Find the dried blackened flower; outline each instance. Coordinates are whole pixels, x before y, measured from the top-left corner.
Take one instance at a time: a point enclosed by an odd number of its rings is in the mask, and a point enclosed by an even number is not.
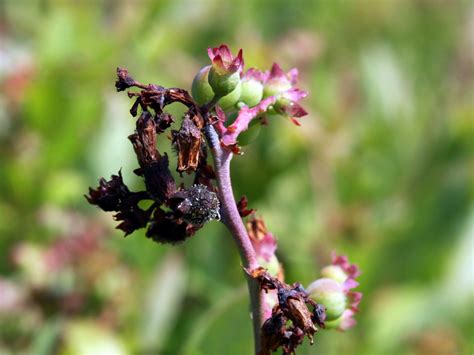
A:
[[[265,269],[260,267],[252,270],[245,269],[248,275],[258,281],[262,290],[267,292],[271,290],[277,290],[278,304],[273,308],[271,317],[266,320],[262,327],[261,340],[262,346],[261,355],[267,355],[274,351],[280,346],[283,350],[283,354],[294,354],[296,347],[302,343],[305,336],[307,336],[313,344],[313,336],[318,330],[316,326],[324,327],[325,313],[322,307],[310,298],[308,292],[298,283],[289,285],[270,275]],[[308,307],[312,308],[311,312]]]
[[[283,346],[285,343],[285,339],[287,331],[286,326],[287,320],[284,316],[282,312],[279,312],[274,315],[266,320],[262,326],[261,331],[261,343],[262,350],[259,355],[268,355],[272,352],[277,351],[279,347]]]
[[[193,235],[198,228],[188,223],[181,218],[179,218],[172,212],[164,212],[161,208],[157,208],[154,213],[146,233],[147,237],[152,239],[157,242],[167,244],[177,244],[184,241],[187,238]]]
[[[132,194],[128,188],[124,183],[122,178],[121,171],[119,171],[118,175],[112,175],[111,180],[108,181],[103,178],[100,179],[99,186],[95,189],[89,188],[89,196],[85,195],[85,196],[89,203],[98,206],[105,211],[119,211],[123,205],[128,202]]]
[[[200,147],[202,139],[200,130],[191,118],[188,112],[184,117],[179,131],[173,131],[173,143],[176,146],[178,154],[178,162],[177,171],[180,172],[196,170],[199,162]]]
[[[152,210],[143,210],[137,206],[131,206],[131,208],[127,210],[120,211],[114,215],[114,220],[122,222],[115,228],[124,231],[126,236],[132,233],[136,230],[146,227],[150,217]]]
[[[183,220],[195,225],[201,225],[211,220],[219,220],[220,218],[219,207],[220,209],[220,203],[216,193],[209,191],[207,187],[203,185],[195,185],[180,191],[179,191],[172,196],[170,200],[173,210],[178,211],[182,214]]]
[[[123,68],[117,68],[117,73],[118,79],[115,84],[117,91],[123,91],[135,85],[136,83],[134,79],[129,75],[127,70]]]
[[[175,192],[176,188],[174,180],[168,167],[169,164],[167,155],[160,155],[156,147],[156,124],[149,112],[144,111],[136,122],[136,133],[129,136],[129,140],[131,141],[137,156],[140,167],[136,172],[139,175],[144,177],[145,183],[147,190],[154,200],[161,204]]]
[[[294,326],[300,328],[309,338],[312,344],[313,340],[313,334],[318,330],[313,323],[313,313],[309,311],[307,304],[315,307],[316,303],[308,298],[308,292],[298,283],[296,283],[290,287],[286,286],[278,288],[278,294],[279,306],[282,312],[292,321]]]
[[[158,134],[162,133],[171,126],[171,125],[174,121],[174,120],[170,113],[164,112],[160,113],[157,113],[154,118],[155,123],[156,131]]]
[[[85,196],[89,203],[96,205],[105,211],[117,211],[113,218],[117,221],[122,221],[116,228],[123,230],[126,236],[138,229],[146,227],[152,209],[146,211],[141,209],[138,204],[141,200],[150,199],[149,195],[146,191],[138,192],[131,192],[124,183],[122,177],[120,170],[118,175],[112,175],[111,180],[107,181],[102,178],[99,186],[95,189],[89,188],[89,192],[90,196]]]
[[[206,161],[207,154],[200,131],[207,123],[208,115],[203,116],[199,107],[193,100],[187,91],[179,88],[167,88],[152,84],[145,85],[133,79],[126,69],[118,68],[116,87],[119,92],[133,87],[142,89],[138,92],[128,92],[129,98],[136,98],[129,113],[135,117],[142,110],[136,122],[136,130],[130,137],[140,167],[133,172],[144,178],[146,191],[132,193],[123,182],[121,174],[112,176],[110,181],[101,179],[99,188],[89,190],[88,201],[107,211],[117,211],[113,218],[121,223],[117,226],[127,235],[140,228],[148,227],[147,236],[159,242],[168,243],[177,243],[192,235],[206,222],[212,219],[219,219],[219,202],[210,181],[215,178],[215,173]],[[188,108],[180,130],[173,133],[173,142],[178,152],[178,171],[195,172],[194,186],[187,189],[183,186],[177,191],[176,183],[169,169],[169,163],[167,154],[160,154],[156,147],[158,135],[166,131],[173,122],[173,117],[168,113],[163,111],[164,107],[175,102],[181,103]],[[153,204],[146,211],[137,204],[144,199],[153,200]],[[170,208],[166,212],[163,208]]]
[[[254,213],[255,213],[256,210],[254,209],[249,209],[248,206],[248,200],[246,196],[244,194],[237,203],[237,208],[241,217],[246,217]]]

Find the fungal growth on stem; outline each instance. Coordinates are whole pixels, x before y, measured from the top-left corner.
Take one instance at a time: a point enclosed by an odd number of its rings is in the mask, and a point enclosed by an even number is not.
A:
[[[285,72],[276,62],[268,72],[249,67],[245,72],[242,49],[235,57],[226,45],[208,49],[210,63],[199,70],[193,81],[191,94],[180,88],[167,88],[153,84],[144,84],[137,81],[124,68],[117,68],[116,91],[128,91],[128,98],[135,99],[129,112],[136,120],[136,130],[128,137],[137,157],[138,166],[133,172],[144,180],[144,191],[131,191],[124,182],[120,171],[108,180],[101,177],[98,188],[90,188],[86,199],[103,210],[114,212],[113,218],[119,222],[118,227],[126,236],[141,228],[146,229],[146,236],[158,243],[178,244],[192,236],[207,223],[213,220],[221,221],[227,227],[237,246],[248,285],[254,330],[255,354],[265,355],[281,349],[284,354],[295,354],[297,348],[307,336],[312,345],[315,333],[322,328],[346,329],[355,324],[354,316],[362,295],[351,290],[358,285],[355,279],[360,273],[357,267],[349,262],[346,257],[333,255],[333,264],[321,270],[322,278],[313,282],[306,289],[299,283],[288,284],[284,281],[283,268],[276,255],[277,241],[262,219],[249,206],[245,196],[236,202],[233,194],[230,173],[230,163],[233,156],[241,152],[239,144],[240,135],[258,124],[267,124],[272,116],[279,115],[300,126],[299,119],[308,113],[299,104],[308,93],[297,88],[298,69]],[[157,139],[167,140],[169,136],[177,157],[176,174],[172,174],[167,154],[158,152]],[[165,108],[171,103],[179,103],[187,107],[177,131],[170,128],[176,120]],[[185,185],[182,174],[192,175],[192,184]],[[209,154],[214,162],[211,166],[208,161]]]

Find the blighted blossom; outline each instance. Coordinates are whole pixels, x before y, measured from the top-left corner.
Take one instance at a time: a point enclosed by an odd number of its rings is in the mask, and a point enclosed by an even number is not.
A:
[[[257,280],[261,289],[265,292],[275,291],[277,296],[277,303],[273,308],[271,314],[262,325],[261,336],[262,348],[259,355],[268,355],[282,347],[283,354],[295,354],[295,350],[303,341],[305,336],[309,338],[312,345],[314,334],[318,331],[318,327],[323,328],[325,324],[326,315],[323,307],[311,299],[307,291],[298,283],[289,285],[272,276],[263,268],[259,268],[251,270],[245,269],[249,276]]]
[[[268,355],[280,348],[284,354],[293,354],[307,336],[312,344],[314,335],[321,327],[345,329],[356,323],[353,318],[362,295],[352,290],[357,284],[358,268],[342,256],[333,255],[333,263],[322,270],[322,277],[305,288],[299,283],[288,284],[284,282],[283,268],[276,255],[277,243],[275,236],[268,230],[262,218],[257,216],[245,197],[236,202],[233,195],[230,174],[230,163],[234,153],[240,153],[239,145],[245,145],[245,137],[240,134],[259,123],[267,123],[272,116],[282,116],[299,126],[298,119],[308,114],[299,103],[308,94],[297,87],[298,72],[295,68],[285,72],[276,62],[267,72],[252,68],[245,70],[241,48],[234,56],[227,45],[207,49],[210,62],[199,70],[192,83],[191,94],[180,88],[166,88],[159,85],[139,83],[125,69],[117,68],[116,91],[127,91],[128,97],[134,100],[129,113],[136,119],[135,131],[128,137],[136,154],[138,166],[133,172],[143,180],[144,189],[133,192],[124,182],[121,171],[109,179],[100,179],[98,187],[89,189],[88,202],[106,211],[114,212],[113,218],[120,223],[116,226],[127,235],[144,228],[146,237],[160,243],[177,244],[192,236],[207,223],[213,220],[221,220],[235,238],[248,278],[255,334],[260,337],[255,354]],[[158,150],[158,139],[170,143],[171,150],[176,156],[176,167],[172,171],[167,153]],[[185,111],[178,121],[167,111],[167,106],[174,103],[185,105]],[[213,167],[208,162],[208,154],[212,155]]]
[[[351,290],[359,285],[355,279],[361,274],[358,268],[355,264],[351,264],[346,256],[339,256],[333,253],[333,259],[331,264],[322,269],[321,274],[323,277],[310,284],[307,288],[311,298],[317,302],[325,306],[327,317],[326,328],[336,328],[340,330],[345,330],[355,325],[356,321],[353,317],[358,311],[358,306],[362,297],[362,293]]]
[[[98,188],[89,188],[89,195],[85,196],[90,203],[99,207],[105,211],[115,211],[114,219],[119,222],[117,228],[123,230],[126,236],[141,228],[147,228],[146,236],[160,243],[178,243],[191,236],[207,222],[213,219],[219,219],[219,202],[211,182],[215,177],[213,170],[206,162],[207,154],[201,131],[205,123],[198,106],[186,91],[178,88],[167,89],[154,84],[144,85],[134,80],[125,69],[118,68],[116,87],[119,92],[133,86],[143,90],[139,92],[128,92],[129,97],[136,99],[130,111],[133,116],[137,116],[135,132],[128,137],[134,149],[139,167],[133,172],[144,179],[145,191],[132,192],[123,181],[121,172],[112,176],[110,180],[100,179]],[[188,110],[184,115],[181,127],[178,131],[172,131],[172,141],[178,156],[178,163],[176,169],[179,173],[195,174],[195,184],[187,188],[182,185],[178,186],[169,168],[169,160],[166,153],[160,153],[157,148],[157,137],[166,131],[174,120],[172,116],[162,109],[172,102],[178,102],[187,106]],[[149,208],[142,207],[142,201],[147,201]],[[138,115],[139,107],[142,112]]]

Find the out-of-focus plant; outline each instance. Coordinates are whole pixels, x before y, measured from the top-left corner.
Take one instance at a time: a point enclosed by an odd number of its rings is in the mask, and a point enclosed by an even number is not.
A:
[[[296,87],[298,71],[293,69],[286,73],[275,63],[269,71],[263,72],[251,67],[244,73],[244,61],[241,49],[235,57],[226,45],[208,49],[211,64],[202,68],[195,76],[192,86],[192,95],[182,88],[167,88],[152,84],[143,84],[135,80],[126,69],[117,68],[118,79],[115,85],[118,92],[137,87],[140,91],[128,91],[128,96],[135,99],[130,112],[137,119],[135,132],[128,137],[135,151],[140,166],[133,172],[144,179],[145,191],[132,192],[124,182],[120,171],[109,180],[101,179],[98,187],[89,189],[88,201],[106,211],[115,211],[114,219],[120,222],[117,227],[128,235],[141,228],[147,228],[146,236],[156,242],[176,244],[185,241],[211,220],[219,220],[228,228],[236,243],[248,283],[253,322],[256,354],[268,354],[281,348],[284,354],[293,354],[307,336],[313,343],[313,336],[319,327],[345,329],[355,324],[353,317],[362,294],[350,290],[358,285],[355,280],[360,271],[344,257],[334,255],[332,264],[321,271],[323,278],[316,280],[306,290],[300,283],[286,284],[283,278],[283,269],[275,254],[277,246],[275,238],[267,229],[262,219],[256,217],[245,196],[236,201],[233,194],[230,172],[230,163],[234,155],[241,153],[240,140],[259,123],[267,124],[272,116],[282,116],[299,126],[299,119],[308,113],[298,104],[308,93]],[[175,119],[165,108],[172,103],[179,103],[187,107],[178,130],[171,130],[171,143],[178,156],[177,168],[181,181],[174,177],[169,168],[168,155],[158,152],[156,138],[169,130]],[[192,185],[186,185],[183,174],[193,175]],[[206,162],[209,152],[213,159],[213,167]],[[245,226],[242,218],[248,218]]]
[[[130,313],[130,292],[133,281],[133,272],[121,262],[116,253],[108,248],[104,242],[104,229],[101,223],[75,213],[61,215],[62,220],[70,219],[74,221],[74,226],[70,232],[60,236],[54,242],[47,246],[25,241],[17,244],[11,253],[10,259],[15,271],[14,278],[0,278],[0,323],[2,327],[0,334],[0,352],[39,353],[51,353],[59,350],[68,353],[68,349],[74,347],[73,353],[83,348],[86,353],[94,353],[102,349],[114,349],[111,353],[118,354],[123,353],[123,347],[111,334],[112,329],[116,329],[122,319]],[[86,333],[101,334],[93,339],[88,335],[87,345],[79,340],[83,338],[82,333],[87,328]],[[95,323],[87,319],[93,314],[97,316]],[[78,348],[76,343],[83,343]]]

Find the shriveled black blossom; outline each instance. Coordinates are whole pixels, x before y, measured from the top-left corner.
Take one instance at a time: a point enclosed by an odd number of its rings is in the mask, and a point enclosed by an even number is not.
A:
[[[188,112],[184,117],[179,131],[173,131],[173,142],[176,146],[178,157],[178,162],[177,171],[180,172],[196,170],[199,162],[200,150],[202,139],[200,130],[191,118]]]
[[[161,208],[157,208],[154,213],[147,231],[146,236],[157,242],[162,243],[177,244],[184,241],[187,238],[193,235],[199,227],[197,228],[183,220],[183,219],[179,217],[173,212],[164,212]]]
[[[144,177],[146,189],[156,202],[161,203],[165,202],[176,190],[175,182],[168,167],[169,164],[167,155],[161,155],[156,148],[156,127],[155,122],[149,112],[144,111],[137,120],[136,128],[136,132],[128,137],[134,148],[140,168],[134,171],[139,175]]]
[[[266,291],[273,290],[277,290],[278,303],[272,310],[272,316],[266,320],[262,326],[261,339],[262,345],[262,349],[259,355],[267,355],[281,347],[284,355],[295,354],[295,350],[303,341],[306,335],[313,344],[313,336],[318,330],[316,326],[324,327],[325,314],[323,307],[312,300],[301,284],[297,283],[289,285],[270,275],[263,267],[252,270],[245,269],[249,276],[258,281],[262,290]]]
[[[146,211],[137,206],[140,201],[150,198],[147,192],[131,192],[124,183],[122,177],[120,170],[118,175],[112,175],[111,180],[107,181],[103,178],[100,179],[99,187],[95,189],[89,188],[89,196],[85,196],[89,203],[96,205],[105,211],[115,211],[114,219],[121,222],[117,227],[125,232],[125,235],[129,235],[136,230],[145,227],[151,213],[150,209]]]
[[[89,188],[89,196],[85,195],[85,196],[89,203],[99,206],[103,211],[118,211],[125,201],[129,200],[132,194],[126,185],[124,184],[121,171],[119,171],[118,175],[112,175],[111,180],[108,181],[103,178],[100,178],[99,185],[96,189]]]
[[[167,88],[152,84],[142,84],[131,77],[126,69],[117,68],[117,80],[115,84],[117,92],[132,88],[139,88],[139,92],[128,92],[128,96],[135,99],[130,111],[132,117],[137,117],[135,132],[128,137],[134,147],[139,167],[133,171],[144,180],[145,191],[131,192],[123,181],[121,173],[112,176],[111,180],[101,179],[96,189],[89,188],[88,201],[106,211],[115,211],[114,219],[119,222],[117,228],[123,230],[127,236],[139,228],[147,228],[146,236],[157,242],[176,244],[191,236],[207,222],[213,219],[219,219],[219,202],[211,181],[216,178],[212,167],[207,164],[207,154],[201,131],[207,125],[199,108],[187,91],[179,88]],[[172,132],[172,143],[175,147],[178,155],[177,172],[195,173],[193,186],[186,188],[182,183],[178,188],[169,168],[169,160],[166,153],[161,154],[157,148],[157,140],[159,135],[166,132],[174,121],[173,117],[162,109],[175,101],[188,107],[179,130]],[[151,206],[146,209],[140,208],[139,203],[144,200],[151,200]]]
[[[115,228],[124,231],[126,236],[132,233],[136,230],[146,227],[151,214],[151,210],[143,210],[137,206],[133,206],[133,207],[127,210],[121,211],[114,215],[114,220],[122,222]]]
[[[118,79],[115,84],[117,91],[123,91],[135,85],[136,83],[134,79],[129,75],[127,70],[123,68],[117,68],[117,73]]]
[[[248,200],[246,196],[244,194],[237,203],[237,208],[239,212],[239,215],[243,218],[255,213],[256,210],[251,208],[249,210],[248,205]]]

